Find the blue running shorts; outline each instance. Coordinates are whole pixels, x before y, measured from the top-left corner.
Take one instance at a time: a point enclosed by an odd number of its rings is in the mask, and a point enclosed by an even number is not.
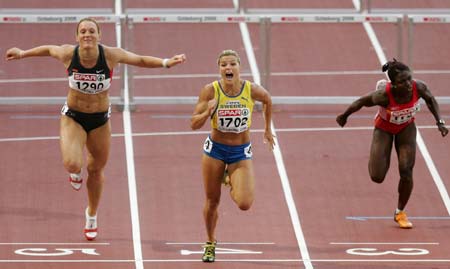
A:
[[[203,149],[205,154],[211,157],[222,161],[226,164],[231,164],[243,160],[252,159],[251,143],[247,143],[242,145],[233,146],[222,144],[212,141],[209,135],[204,142]]]

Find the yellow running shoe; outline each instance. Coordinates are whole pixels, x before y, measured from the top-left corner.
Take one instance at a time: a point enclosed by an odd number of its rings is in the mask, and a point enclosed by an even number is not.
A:
[[[215,252],[216,242],[205,242],[207,243],[203,246],[204,248],[204,253],[202,259],[203,262],[214,262],[215,260]]]
[[[404,211],[400,211],[400,212],[395,214],[394,219],[398,224],[399,224],[400,228],[409,229],[413,227],[412,223],[408,220],[406,213]]]

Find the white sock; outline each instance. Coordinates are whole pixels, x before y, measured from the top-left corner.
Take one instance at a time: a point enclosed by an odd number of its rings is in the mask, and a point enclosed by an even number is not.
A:
[[[79,173],[70,173],[70,177],[75,180],[78,181],[81,179],[81,172]]]
[[[401,210],[397,208],[395,211],[395,214],[397,214],[403,211],[404,210]]]
[[[86,223],[85,228],[88,229],[93,229],[97,228],[97,215],[93,216],[89,216],[88,212],[88,208],[87,207],[85,212],[86,218]]]

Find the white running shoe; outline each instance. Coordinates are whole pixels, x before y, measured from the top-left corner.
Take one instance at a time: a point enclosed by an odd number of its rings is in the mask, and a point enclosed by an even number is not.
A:
[[[69,182],[70,182],[73,189],[77,191],[81,189],[83,180],[80,176],[78,176],[75,174],[70,174],[69,178]]]
[[[97,230],[97,216],[89,216],[88,212],[88,208],[86,208],[85,213],[86,220],[86,224],[84,230],[84,234],[86,238],[86,239],[90,241],[95,239],[96,238],[98,233]]]

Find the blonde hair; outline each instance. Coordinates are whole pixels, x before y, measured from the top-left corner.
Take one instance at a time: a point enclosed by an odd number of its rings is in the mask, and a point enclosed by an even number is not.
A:
[[[82,19],[78,22],[76,30],[76,34],[78,35],[79,27],[82,22],[87,21],[92,22],[96,25],[98,33],[100,34],[100,29],[99,25],[95,19],[90,17],[87,17]]]
[[[225,50],[224,50],[220,53],[217,61],[218,65],[220,65],[220,61],[222,57],[227,56],[233,56],[237,58],[237,61],[240,65],[240,58],[237,52],[233,50],[229,49]]]

